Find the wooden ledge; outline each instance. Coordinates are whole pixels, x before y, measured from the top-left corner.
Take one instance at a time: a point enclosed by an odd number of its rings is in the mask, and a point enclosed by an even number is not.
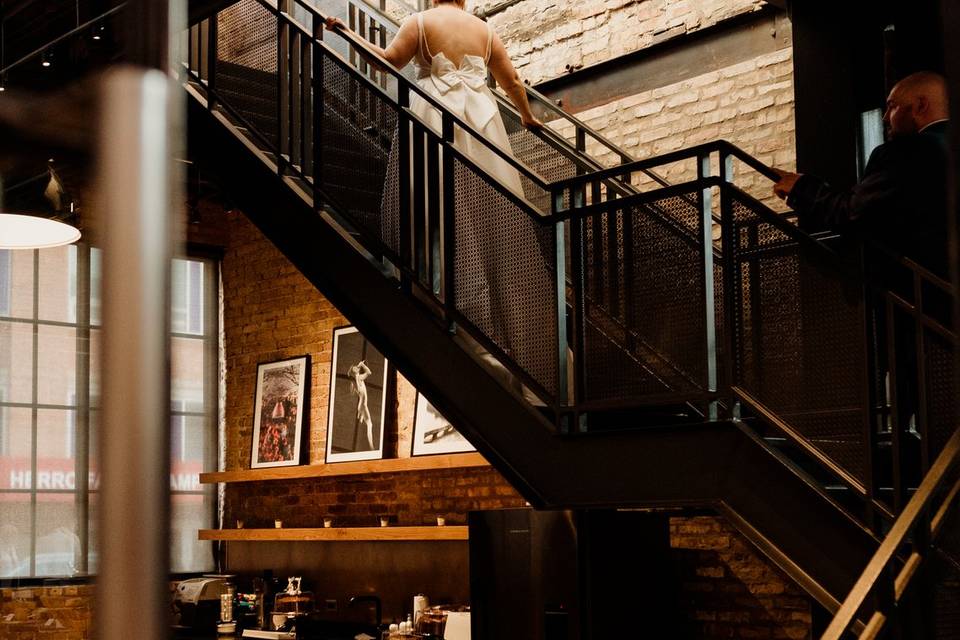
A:
[[[463,453],[461,454],[439,455],[338,463],[250,469],[246,470],[200,473],[200,483],[205,484],[297,479],[415,471],[489,466],[488,462],[478,453]]]
[[[468,526],[398,526],[392,527],[325,528],[238,529],[200,529],[197,537],[201,540],[250,541],[445,541],[468,541]]]

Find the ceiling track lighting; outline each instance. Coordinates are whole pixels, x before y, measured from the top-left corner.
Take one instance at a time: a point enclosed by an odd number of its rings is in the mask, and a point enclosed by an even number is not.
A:
[[[41,67],[47,68],[51,67],[53,62],[53,54],[51,50],[47,49],[42,52],[41,57]]]
[[[96,41],[100,41],[105,38],[106,26],[103,20],[99,20],[96,24],[93,29],[92,36],[92,40]]]

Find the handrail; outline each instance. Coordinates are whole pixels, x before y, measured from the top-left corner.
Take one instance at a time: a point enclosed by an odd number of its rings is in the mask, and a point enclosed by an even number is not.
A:
[[[918,489],[896,521],[845,600],[820,640],[841,640],[854,623],[858,612],[885,576],[898,556],[898,552],[918,529],[923,529],[917,537],[921,540],[927,540],[935,531],[930,519],[936,495],[950,472],[960,463],[960,428],[950,438]],[[917,566],[909,562],[894,578],[897,582],[916,573]],[[878,610],[868,624],[868,628],[882,627],[888,617]],[[891,606],[895,606],[903,594],[904,589],[897,589]],[[920,563],[924,560],[927,549],[914,549],[913,554],[919,554]]]
[[[452,123],[465,131],[533,182],[537,186],[545,190],[549,189],[549,182],[525,164],[487,139],[471,125],[446,109],[445,105],[405,77],[400,70],[373,51],[366,40],[340,28],[331,30],[352,45],[361,48],[376,59],[382,68],[395,77],[398,83],[407,91],[412,92],[450,119]],[[305,36],[326,48],[331,55],[335,55],[339,58],[340,54],[331,49],[311,32],[285,12],[265,0],[258,0],[260,4],[298,30]],[[299,7],[304,9],[316,19],[325,22],[327,18],[321,11],[299,0],[293,0]],[[401,108],[406,108],[400,98]]]
[[[68,32],[60,36],[18,59],[0,70],[0,75],[5,74],[14,68],[38,56],[51,47],[73,36],[94,26],[101,21],[124,9],[126,5],[126,1],[124,0],[114,7],[106,11],[97,17],[91,19],[79,25]]]

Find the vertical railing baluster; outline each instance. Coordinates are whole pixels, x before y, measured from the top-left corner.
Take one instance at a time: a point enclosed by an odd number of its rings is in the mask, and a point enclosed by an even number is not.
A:
[[[425,280],[429,277],[426,263],[426,255],[429,251],[428,245],[426,217],[426,208],[424,186],[424,176],[425,160],[424,156],[425,132],[417,121],[413,124],[412,151],[412,197],[413,203],[411,212],[414,224],[414,233],[413,244],[415,264],[414,271],[420,284],[426,284]]]
[[[727,186],[733,182],[733,156],[725,151],[721,153],[719,170],[721,182],[720,194],[721,226],[722,268],[724,329],[725,358],[724,363],[726,380],[724,390],[727,394],[731,417],[738,417],[738,408],[739,404],[729,391],[729,387],[736,385],[740,382],[740,351],[742,326],[736,319],[736,310],[742,308],[742,290],[740,286],[742,275],[739,259],[739,251],[738,240],[735,236],[735,225],[733,208]]]
[[[323,65],[325,55],[322,46],[316,43],[311,43],[313,71],[312,76],[313,126],[312,135],[313,147],[312,151],[313,159],[313,203],[316,210],[320,208],[320,193],[323,183],[323,138],[325,106],[325,95]],[[324,24],[319,15],[313,14],[313,37],[322,42],[323,36]]]
[[[303,132],[301,136],[301,156],[303,163],[302,171],[304,177],[312,176],[313,170],[313,158],[311,150],[311,142],[313,138],[313,98],[311,90],[312,82],[312,44],[309,37],[302,39],[302,46],[300,51],[301,59],[301,121],[303,125]]]
[[[439,256],[440,246],[440,179],[439,140],[435,138],[432,131],[425,130],[426,154],[426,229],[427,249],[426,247],[429,283],[432,292],[435,296],[440,294],[441,289],[442,269]]]
[[[928,425],[928,418],[926,384],[927,380],[925,363],[926,359],[926,343],[922,319],[924,306],[923,285],[919,272],[914,271],[913,275],[914,299],[915,310],[912,316],[912,323],[915,329],[915,359],[908,365],[916,368],[916,397],[910,399],[915,405],[916,430],[919,434],[921,445],[920,476],[914,479],[918,482],[925,476],[935,455],[933,451]]]
[[[454,126],[449,113],[442,113],[442,136],[445,143],[442,158],[442,213],[443,217],[442,230],[443,242],[441,248],[441,253],[444,267],[443,288],[444,302],[448,329],[452,329],[457,306],[456,293],[456,221],[455,166],[452,148],[454,140]]]
[[[282,176],[285,172],[285,151],[289,134],[289,123],[288,119],[289,109],[288,82],[287,78],[288,70],[288,62],[287,57],[289,28],[282,18],[283,13],[287,12],[289,0],[278,0],[277,29],[277,65],[277,146],[276,151],[277,173]]]
[[[403,82],[398,85],[398,128],[399,160],[398,164],[399,224],[399,231],[401,267],[400,274],[402,288],[409,294],[411,286],[410,280],[406,275],[406,270],[411,268],[413,261],[412,234],[412,224],[410,200],[410,150],[410,119],[408,114],[409,102],[409,89]]]
[[[866,491],[866,498],[864,502],[864,518],[871,530],[879,532],[883,522],[883,517],[874,506],[878,494],[881,470],[877,468],[878,462],[887,458],[880,451],[879,433],[883,430],[885,416],[882,409],[875,415],[875,408],[885,406],[886,397],[882,399],[875,381],[883,379],[883,373],[880,369],[879,361],[880,337],[876,335],[876,319],[881,311],[878,302],[879,296],[865,284],[860,284],[861,306],[860,310],[861,332],[866,360],[865,364],[862,396],[865,402],[861,418],[865,473],[864,484]],[[864,274],[864,254],[861,246],[859,259],[860,263],[859,273]]]
[[[585,379],[587,345],[585,327],[586,307],[587,303],[585,295],[585,229],[586,221],[583,216],[575,216],[570,220],[571,280],[573,295],[572,303],[573,309],[572,321],[573,379],[573,422],[580,431],[587,426],[581,422],[581,417],[577,408],[583,400]]]
[[[701,200],[700,222],[702,238],[703,295],[706,351],[706,391],[717,392],[717,353],[714,296],[714,286],[712,226],[712,187],[704,182],[711,176],[711,154],[703,154],[698,159],[698,180],[701,184],[700,192]],[[711,401],[709,407],[709,419],[717,420],[717,401]]]
[[[300,32],[291,28],[288,51],[289,61],[289,79],[288,83],[289,101],[290,139],[289,146],[290,166],[298,166],[302,169],[302,160],[299,154],[302,122],[301,118],[302,114],[300,106],[302,97],[300,92],[301,82],[301,70],[300,66],[301,60],[299,53],[301,38]]]
[[[209,109],[214,109],[216,105],[216,95],[217,85],[216,81],[217,73],[218,49],[218,13],[215,13],[205,21],[208,33],[207,86],[208,91],[207,96]]]
[[[894,488],[893,504],[895,513],[899,513],[904,505],[905,489],[903,473],[902,425],[900,420],[899,409],[901,399],[899,395],[898,355],[896,351],[896,316],[894,304],[888,293],[885,297],[886,333],[887,371],[889,378],[889,402],[892,448],[892,472]]]

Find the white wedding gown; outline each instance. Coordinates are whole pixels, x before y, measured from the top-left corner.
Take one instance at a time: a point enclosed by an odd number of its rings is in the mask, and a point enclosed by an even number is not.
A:
[[[513,359],[549,389],[556,373],[548,355],[556,348],[555,338],[551,340],[554,311],[548,299],[555,284],[544,257],[544,247],[549,246],[549,233],[466,163],[456,161],[454,174],[456,234],[456,309]],[[464,55],[458,67],[442,52],[431,53],[426,40],[422,13],[418,14],[419,46],[415,60],[418,87],[509,155],[514,155],[497,101],[487,84],[487,65],[491,53],[493,33],[489,28],[485,56]],[[519,171],[470,133],[455,126],[453,147],[515,195],[525,197]],[[389,243],[399,240],[396,139],[390,158],[383,210],[384,240]],[[442,114],[419,95],[411,94],[410,110],[438,134],[442,133]],[[478,354],[511,386],[520,391],[520,384],[484,349],[477,347]],[[440,269],[440,243],[431,241],[435,265]],[[434,293],[441,291],[439,271],[431,275]],[[532,400],[528,389],[523,394]]]

